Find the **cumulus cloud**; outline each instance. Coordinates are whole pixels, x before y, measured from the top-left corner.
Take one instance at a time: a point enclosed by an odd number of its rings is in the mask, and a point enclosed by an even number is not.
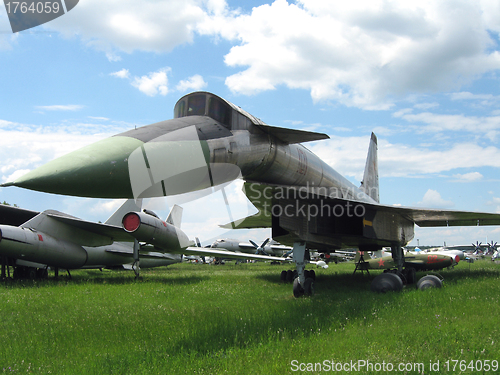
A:
[[[469,116],[462,114],[439,114],[428,112],[414,113],[412,108],[406,108],[394,113],[393,117],[402,119],[411,124],[408,128],[417,133],[463,132],[475,134],[479,136],[484,136],[492,141],[496,140],[500,133],[500,114],[494,114],[490,116]]]
[[[378,138],[378,147],[379,175],[383,177],[415,177],[432,174],[438,174],[452,171],[461,168],[500,167],[500,149],[494,146],[482,146],[468,142],[459,143],[447,148],[432,148],[411,146],[404,144],[391,143],[384,139]],[[363,137],[346,137],[330,136],[331,139],[310,144],[308,147],[328,164],[343,175],[350,176],[361,182],[369,143],[369,136]],[[473,173],[462,175],[470,179],[478,176]]]
[[[309,90],[314,100],[338,101],[346,105],[370,109],[387,109],[398,99],[412,93],[423,93],[454,89],[484,73],[500,68],[500,55],[494,48],[498,46],[489,32],[499,33],[500,25],[498,21],[499,9],[492,1],[474,2],[410,1],[371,1],[356,0],[342,3],[329,1],[301,0],[294,4],[278,0],[271,4],[254,7],[251,14],[229,15],[220,14],[209,18],[200,27],[200,32],[219,35],[236,43],[225,57],[226,64],[232,67],[245,69],[225,79],[227,85],[234,93],[251,94],[274,89],[281,85]]]
[[[186,80],[181,80],[176,87],[177,90],[183,92],[190,90],[197,91],[202,89],[206,87],[207,85],[202,76],[197,74],[191,77],[190,77]]]
[[[115,77],[125,79],[130,77],[129,70],[124,68],[124,69],[121,70],[116,72],[110,73],[110,75]]]
[[[159,52],[171,51],[175,46],[193,41],[196,24],[202,21],[206,16],[206,12],[203,8],[204,1],[193,0],[175,1],[143,1],[139,2],[132,0],[108,0],[104,2],[97,0],[87,0],[80,2],[75,10],[44,25],[45,28],[58,31],[69,37],[77,34],[88,45],[105,52],[110,60],[115,61],[121,59],[117,54],[121,51],[130,53],[136,50]]]
[[[131,76],[128,69],[122,69],[116,72],[110,73],[111,76],[128,80],[132,86],[138,89],[145,94],[149,96],[155,96],[159,94],[164,96],[170,92],[169,85],[168,75],[171,71],[171,68],[166,67],[154,72],[149,73],[140,77],[136,76]],[[201,75],[196,74],[185,80],[181,80],[175,87],[175,91],[185,92],[189,90],[196,91],[205,88],[207,84]]]
[[[454,202],[446,200],[441,197],[440,193],[435,190],[429,189],[424,195],[422,201],[418,202],[418,205],[423,207],[432,208],[449,208],[454,206]]]
[[[463,182],[471,182],[480,180],[484,177],[483,176],[481,173],[477,172],[470,172],[472,173],[460,174],[456,174],[452,176],[458,181]]]
[[[495,1],[484,0],[480,1],[445,2],[438,0],[355,0],[344,2],[325,0],[298,0],[294,2],[281,0],[255,7],[248,13],[230,7],[225,0],[146,1],[118,0],[79,2],[78,9],[43,26],[70,36],[78,36],[88,45],[104,52],[110,61],[120,61],[120,53],[130,53],[137,50],[160,53],[169,52],[177,46],[193,42],[198,35],[208,36],[216,40],[224,39],[233,44],[223,58],[226,64],[238,71],[226,77],[226,84],[234,93],[250,95],[284,86],[294,89],[308,90],[315,101],[336,102],[365,109],[389,109],[398,100],[406,98],[410,95],[456,90],[480,76],[500,69],[500,56],[496,37],[500,32],[500,9]],[[150,84],[145,84],[147,92],[166,91]]]
[[[167,74],[170,70],[170,68],[165,68],[155,72],[153,72],[143,76],[134,78],[131,84],[145,94],[149,96],[155,96],[158,94],[165,96],[168,92],[168,79]]]

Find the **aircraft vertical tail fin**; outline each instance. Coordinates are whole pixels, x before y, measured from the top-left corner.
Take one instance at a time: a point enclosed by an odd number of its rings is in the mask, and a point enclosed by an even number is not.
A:
[[[137,201],[133,199],[129,199],[114,213],[113,213],[105,223],[110,225],[119,226],[121,227],[123,218],[127,213],[132,212],[140,212],[142,207],[142,199],[137,199]]]
[[[376,135],[372,132],[364,173],[363,180],[361,184],[361,189],[369,196],[377,202],[379,202],[379,190],[378,169],[377,146],[377,139]]]
[[[171,224],[180,229],[181,227],[182,216],[183,208],[175,204],[172,208],[166,220],[169,224]]]

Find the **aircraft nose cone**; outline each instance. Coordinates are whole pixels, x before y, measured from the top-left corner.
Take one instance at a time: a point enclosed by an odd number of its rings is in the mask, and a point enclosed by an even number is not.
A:
[[[142,141],[130,137],[116,136],[99,141],[56,159],[26,174],[12,183],[5,184],[4,186],[16,186],[32,190],[50,193],[75,196],[105,198],[133,198],[128,169],[128,157],[134,150],[143,145]]]

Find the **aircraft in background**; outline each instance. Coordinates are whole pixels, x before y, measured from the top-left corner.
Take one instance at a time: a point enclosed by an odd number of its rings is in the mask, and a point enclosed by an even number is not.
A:
[[[254,241],[250,240],[247,242],[241,242],[235,239],[219,239],[213,242],[211,248],[225,249],[229,251],[252,253],[265,255],[282,256],[286,256],[292,252],[293,248],[288,246],[282,245],[268,238],[259,246]]]
[[[167,250],[170,252],[182,254],[185,256],[197,256],[214,257],[226,259],[245,260],[253,260],[276,261],[280,262],[291,261],[290,258],[248,253],[237,251],[230,251],[225,248],[202,247],[197,240],[197,246],[193,246],[194,242],[189,240],[185,234],[181,229],[182,214],[183,208],[175,204],[166,221],[162,221],[158,216],[136,211],[130,212],[123,216],[122,223],[123,229],[138,241],[152,246],[159,251]]]
[[[464,251],[457,249],[450,248],[444,247],[425,249],[427,250],[420,250],[418,247],[413,250],[414,253],[429,254],[429,253],[433,254],[436,254],[450,256],[454,257],[458,256],[460,260],[462,260],[466,259],[466,256]]]
[[[404,278],[403,284],[412,284],[416,283],[416,271],[440,270],[449,267],[453,267],[458,264],[461,259],[459,253],[453,253],[449,254],[433,252],[426,253],[421,251],[413,252],[405,252],[402,274]],[[356,266],[355,272],[359,270],[362,271],[374,269],[394,270],[396,266],[392,256],[389,252],[378,251],[373,253],[374,257],[366,259],[361,252],[358,251],[355,258]],[[377,290],[379,279],[374,278],[372,287]]]
[[[85,221],[57,211],[49,210],[42,212],[37,212],[4,205],[0,205],[0,254],[3,260],[2,277],[6,276],[6,265],[14,267],[14,278],[46,278],[48,274],[48,267],[55,268],[57,273],[58,268],[67,269],[114,268],[121,267],[138,271],[138,263],[143,268],[165,266],[182,261],[179,254],[160,253],[152,247],[142,247],[138,253],[134,256],[134,238],[123,231],[121,227],[121,220],[124,214],[133,210],[140,211],[141,200],[136,204],[132,198],[123,204],[104,224]]]
[[[310,259],[309,248],[327,254],[335,250],[355,247],[362,251],[376,251],[390,246],[395,267],[401,272],[405,262],[402,248],[414,238],[414,225],[422,227],[500,225],[500,214],[399,207],[380,204],[379,198],[377,139],[375,134],[371,133],[363,180],[358,188],[300,143],[330,138],[325,134],[270,126],[237,106],[213,94],[206,92],[195,92],[182,97],[175,105],[173,119],[134,129],[97,142],[52,161],[3,186],[15,186],[57,194],[93,197],[118,198],[134,198],[175,195],[195,191],[209,193],[225,184],[237,178],[245,179],[244,190],[247,197],[258,210],[257,214],[227,224],[226,228],[272,228],[272,238],[286,245],[293,246],[293,257],[298,275],[293,284],[294,295],[313,294],[313,280],[306,281],[305,266]]]

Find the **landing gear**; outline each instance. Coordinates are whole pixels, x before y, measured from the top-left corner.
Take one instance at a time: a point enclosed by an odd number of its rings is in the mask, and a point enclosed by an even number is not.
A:
[[[133,249],[133,257],[134,261],[132,267],[133,270],[135,274],[135,278],[138,279],[139,277],[140,268],[139,265],[139,253],[140,245],[137,239],[134,240]]]
[[[386,272],[388,273],[383,273],[379,275],[372,281],[371,286],[371,290],[378,293],[385,293],[391,291],[401,291],[403,288],[403,283],[400,277],[396,273]]]
[[[299,297],[303,295],[314,295],[314,290],[315,272],[311,270],[312,271],[306,271],[305,268],[306,261],[310,260],[309,259],[309,254],[306,248],[305,243],[300,242],[296,242],[293,246],[293,259],[296,265],[296,271],[297,275],[294,277],[293,286],[293,294],[295,297]],[[288,272],[287,277],[288,279]]]
[[[403,270],[403,274],[406,279],[406,283],[409,285],[410,284],[414,284],[416,281],[416,272],[415,268],[411,267],[407,268],[406,268]]]
[[[296,278],[293,283],[293,296],[297,298],[302,296],[303,295],[309,296],[314,295],[314,280],[311,278],[306,278],[303,286],[300,285],[299,278]]]
[[[298,298],[302,296],[304,294],[304,290],[300,284],[299,280],[297,277],[293,282],[293,293],[294,297]]]
[[[293,258],[296,265],[296,270],[283,270],[280,275],[280,280],[283,282],[293,283],[293,295],[297,298],[304,295],[314,295],[314,283],[316,279],[316,275],[314,270],[305,270],[305,265],[308,260],[309,255],[305,247],[305,243],[294,243]]]
[[[441,288],[442,286],[442,280],[438,277],[434,275],[427,275],[423,277],[417,282],[416,288],[420,290],[425,290],[429,288]]]
[[[47,268],[38,268],[26,266],[14,266],[14,271],[13,278],[16,279],[42,280],[48,279],[48,272]]]

